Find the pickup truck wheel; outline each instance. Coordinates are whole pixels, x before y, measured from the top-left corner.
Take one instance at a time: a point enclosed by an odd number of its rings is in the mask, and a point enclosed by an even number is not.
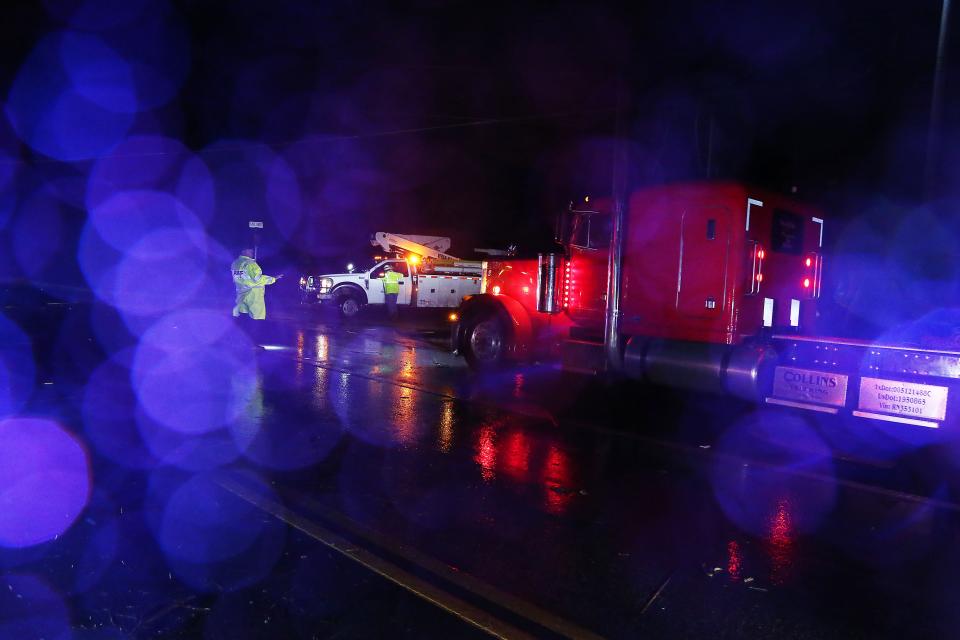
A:
[[[338,306],[341,315],[346,318],[351,318],[357,315],[361,306],[359,301],[352,296],[346,295],[338,300]]]
[[[499,318],[494,315],[483,314],[469,320],[464,332],[463,343],[463,354],[470,367],[479,370],[491,370],[502,364],[506,346],[506,333],[503,324]]]

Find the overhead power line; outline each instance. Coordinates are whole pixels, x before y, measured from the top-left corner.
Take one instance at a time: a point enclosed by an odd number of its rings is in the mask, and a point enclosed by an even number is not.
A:
[[[286,148],[300,145],[321,144],[350,140],[369,139],[426,133],[446,130],[463,129],[560,119],[616,112],[615,106],[595,109],[495,118],[486,118],[447,124],[384,130],[369,132],[316,135],[294,140],[263,142],[246,142],[190,151],[194,154],[201,156],[258,149]],[[126,159],[142,157],[158,157],[177,154],[179,152],[161,151],[120,154],[108,154],[75,161],[63,161],[51,158],[39,158],[28,161],[20,159],[1,159],[0,164],[33,164],[62,163],[71,164],[83,162],[91,162],[103,159]]]

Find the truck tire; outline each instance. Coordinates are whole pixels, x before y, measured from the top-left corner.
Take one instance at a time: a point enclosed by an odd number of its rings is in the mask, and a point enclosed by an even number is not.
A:
[[[341,316],[345,318],[353,318],[358,314],[361,307],[361,302],[351,295],[347,294],[337,298],[338,308]]]
[[[507,336],[505,325],[495,312],[475,314],[466,321],[462,337],[461,351],[470,367],[475,370],[492,370],[502,366],[507,347]]]

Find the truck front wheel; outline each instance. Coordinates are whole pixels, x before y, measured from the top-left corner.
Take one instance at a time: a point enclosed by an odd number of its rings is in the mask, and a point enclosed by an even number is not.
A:
[[[347,318],[351,318],[357,315],[361,306],[359,301],[354,296],[346,295],[338,299],[338,306],[341,316]]]
[[[463,335],[462,351],[467,362],[470,367],[477,370],[491,370],[502,364],[507,345],[506,334],[502,321],[494,314],[480,314],[468,320]]]

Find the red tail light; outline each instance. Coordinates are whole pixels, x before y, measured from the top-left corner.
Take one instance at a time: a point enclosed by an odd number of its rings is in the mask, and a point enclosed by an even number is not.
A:
[[[810,298],[818,298],[820,295],[820,289],[822,273],[822,257],[816,253],[808,253],[803,260],[804,272],[802,281],[802,285],[805,295]]]
[[[763,262],[765,255],[765,250],[755,241],[751,241],[749,246],[748,263],[747,267],[750,271],[750,286],[748,294],[753,295],[759,294],[760,290],[760,284],[763,280]]]

